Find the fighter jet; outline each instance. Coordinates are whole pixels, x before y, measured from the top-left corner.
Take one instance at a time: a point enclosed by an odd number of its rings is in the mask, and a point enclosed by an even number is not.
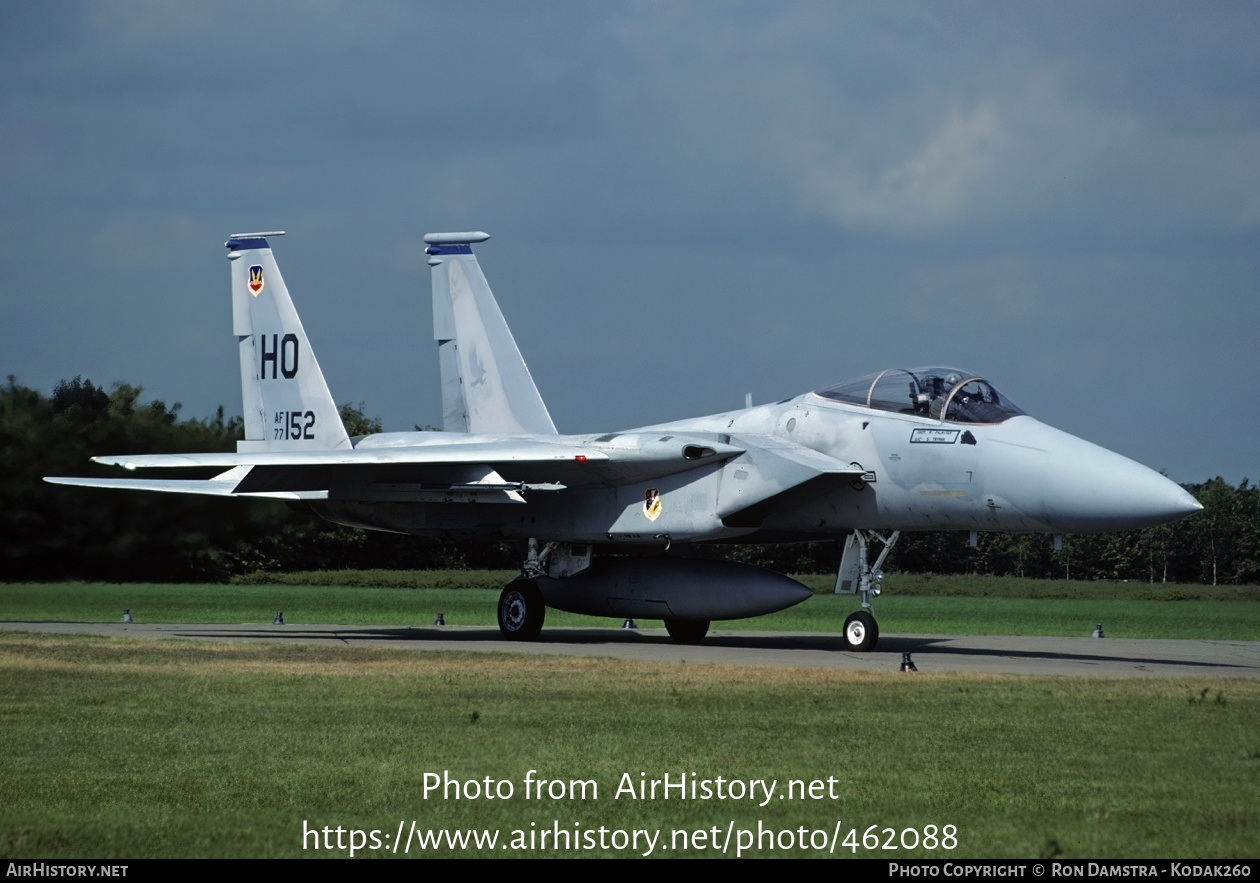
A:
[[[426,235],[443,403],[443,430],[348,436],[273,255],[268,233],[234,234],[226,243],[232,283],[233,325],[241,367],[245,436],[236,453],[99,456],[93,460],[133,470],[198,467],[223,470],[204,480],[139,477],[46,479],[59,484],[293,501],[334,523],[420,536],[517,540],[524,546],[521,574],[502,590],[497,619],[504,638],[529,641],[539,636],[547,607],[594,616],[662,619],[671,637],[687,644],[702,641],[712,622],[763,615],[804,601],[812,592],[787,576],[747,564],[689,556],[699,544],[837,541],[842,547],[835,591],[861,597],[842,634],[850,651],[871,651],[879,638],[872,601],[880,594],[883,562],[902,531],[978,531],[1080,533],[1136,529],[1181,518],[1202,508],[1187,491],[1149,468],[1037,421],[980,374],[952,367],[893,368],[768,404],[686,420],[608,433],[559,435],[472,251],[488,234],[464,232]]]

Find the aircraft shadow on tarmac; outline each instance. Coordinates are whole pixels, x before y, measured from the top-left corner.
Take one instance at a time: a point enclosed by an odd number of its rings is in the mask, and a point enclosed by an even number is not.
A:
[[[1188,667],[1206,669],[1256,668],[1241,661],[1225,662],[1198,661],[1182,657],[1164,658],[1112,655],[1086,652],[1014,649],[951,645],[950,639],[933,636],[883,636],[870,656],[874,658],[896,656],[906,652],[925,656],[1001,658],[1034,661],[1054,661]],[[447,630],[439,627],[401,628],[349,628],[334,630],[308,630],[286,628],[269,630],[178,632],[181,637],[275,640],[339,640],[348,645],[369,641],[392,641],[415,644],[430,642],[482,644],[489,642],[501,643],[504,652],[521,648],[520,643],[503,641],[497,628]],[[708,635],[697,648],[727,648],[745,650],[809,650],[850,654],[841,635],[766,633],[732,634]],[[597,629],[565,628],[546,630],[533,647],[591,645],[665,645],[683,647],[664,634],[648,634],[632,629]]]

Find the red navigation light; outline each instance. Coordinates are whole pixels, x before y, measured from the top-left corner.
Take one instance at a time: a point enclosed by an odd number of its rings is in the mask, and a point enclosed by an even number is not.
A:
[[[575,455],[575,461],[579,463],[583,463],[587,462],[587,456],[583,454]]]

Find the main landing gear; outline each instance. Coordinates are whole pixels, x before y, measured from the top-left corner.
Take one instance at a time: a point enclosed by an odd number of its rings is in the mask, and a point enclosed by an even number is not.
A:
[[[855,652],[867,652],[873,650],[878,642],[879,630],[874,614],[872,599],[880,595],[883,575],[881,568],[886,558],[899,536],[897,530],[885,538],[874,531],[856,530],[846,537],[835,588],[837,594],[860,594],[862,610],[851,614],[845,621],[843,632],[846,649]],[[868,562],[870,544],[875,541],[882,542],[883,548],[873,565]]]
[[[548,572],[548,560],[560,544],[555,542],[540,543],[535,539],[529,539],[527,558],[522,565],[522,574],[504,588],[499,599],[497,617],[500,630],[505,639],[517,641],[534,641],[539,635],[545,619],[546,605],[536,580]]]
[[[503,589],[498,604],[498,623],[503,637],[509,640],[522,641],[533,641],[539,636],[545,617],[545,606],[542,595],[535,580],[522,576],[514,580]]]

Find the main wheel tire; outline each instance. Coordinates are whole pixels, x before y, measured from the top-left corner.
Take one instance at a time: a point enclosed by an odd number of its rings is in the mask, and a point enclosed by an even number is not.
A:
[[[522,577],[513,581],[506,586],[500,596],[498,607],[498,623],[503,637],[508,640],[523,641],[533,641],[539,636],[545,617],[545,603],[536,582]]]
[[[682,644],[698,644],[704,639],[710,627],[710,620],[670,619],[665,619],[664,624],[671,638],[676,642]]]
[[[868,652],[874,649],[878,641],[879,631],[876,620],[869,612],[862,610],[852,614],[846,619],[843,630],[844,639],[848,650],[856,652]]]

